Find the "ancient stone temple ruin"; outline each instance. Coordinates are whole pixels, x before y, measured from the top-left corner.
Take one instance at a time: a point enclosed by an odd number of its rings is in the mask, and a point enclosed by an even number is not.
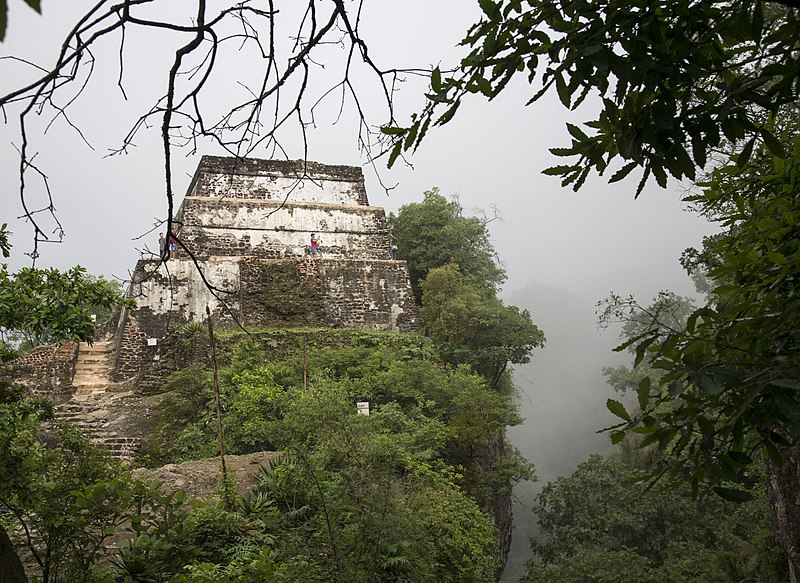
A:
[[[314,326],[403,331],[416,330],[416,312],[405,261],[390,260],[387,220],[383,208],[369,205],[361,168],[299,161],[277,161],[203,156],[175,218],[178,247],[163,263],[157,256],[141,259],[136,266],[129,292],[138,301],[138,313],[121,317],[117,333],[116,378],[124,378],[134,372],[137,360],[157,358],[156,346],[172,327],[191,321],[205,321],[207,305],[217,326],[246,328]],[[308,248],[312,232],[320,241],[320,254],[311,255]]]

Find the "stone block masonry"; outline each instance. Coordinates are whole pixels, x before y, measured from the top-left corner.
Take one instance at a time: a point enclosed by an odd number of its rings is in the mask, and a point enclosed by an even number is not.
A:
[[[154,261],[140,261],[136,268],[134,289],[139,304],[135,324],[139,340],[164,337],[170,327],[192,321],[205,321],[206,305],[210,307],[216,325],[223,327],[278,327],[311,326],[347,327],[381,330],[416,331],[416,311],[405,262],[384,260],[356,260],[303,257],[289,260],[265,259],[253,256],[195,263],[185,259],[172,260],[164,264]],[[118,360],[134,348],[121,349]],[[126,338],[134,335],[128,324],[125,333]],[[198,267],[203,271],[206,281],[200,277]]]
[[[187,196],[203,196],[225,198],[286,201],[299,200],[310,202],[323,202],[348,205],[368,205],[362,170],[358,167],[329,165],[308,161],[289,161],[233,158],[227,157],[203,156],[188,191]]]
[[[25,355],[0,368],[0,377],[26,386],[35,394],[47,399],[56,404],[69,400],[73,394],[72,380],[78,355],[78,342],[69,341],[60,345],[52,344],[35,347],[32,351]]]

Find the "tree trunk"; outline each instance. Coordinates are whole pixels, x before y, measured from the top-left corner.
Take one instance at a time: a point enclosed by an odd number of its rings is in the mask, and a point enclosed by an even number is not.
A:
[[[5,529],[0,526],[0,581],[7,583],[28,583],[24,568]]]
[[[783,467],[777,467],[768,459],[766,463],[767,493],[773,516],[773,528],[777,543],[787,556],[790,578],[789,583],[800,583],[800,447],[794,447],[785,453]]]

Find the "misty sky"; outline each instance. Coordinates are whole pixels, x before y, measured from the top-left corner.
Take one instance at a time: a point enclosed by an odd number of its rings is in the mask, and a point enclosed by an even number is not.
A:
[[[599,372],[613,338],[594,341],[593,303],[613,290],[647,299],[665,287],[687,295],[694,289],[677,262],[682,249],[696,245],[714,228],[687,211],[680,201],[682,186],[672,183],[666,191],[650,185],[636,202],[633,195],[639,175],[609,187],[602,178],[590,178],[579,194],[560,187],[559,179],[542,175],[541,170],[559,162],[547,148],[569,145],[564,122],[588,120],[592,108],[568,113],[553,96],[528,107],[524,106],[532,91],[525,83],[517,82],[491,104],[476,98],[465,103],[453,123],[432,131],[420,150],[409,161],[414,165],[389,171],[378,161],[382,182],[399,185],[387,195],[372,170],[365,168],[370,202],[394,212],[404,203],[420,200],[424,190],[437,185],[444,195],[457,195],[465,210],[496,208],[503,219],[490,223],[492,240],[509,276],[503,296],[529,309],[551,342],[523,374],[539,381],[523,381],[529,406],[538,412],[512,435],[540,467],[551,467],[553,452],[534,452],[530,439],[565,443],[584,409],[602,410],[605,391]],[[62,120],[57,120],[44,138],[32,134],[32,148],[39,153],[36,161],[48,175],[58,215],[67,234],[63,244],[42,247],[38,266],[68,267],[79,263],[93,273],[126,278],[143,248],[156,249],[158,228],[146,235],[167,214],[158,125],[140,136],[128,155],[104,158],[110,149],[117,147],[133,122],[163,91],[164,75],[157,63],[166,51],[175,50],[167,38],[132,35],[125,56],[126,101],[114,84],[118,75],[116,45],[107,42],[96,49],[96,80],[72,109],[71,120],[82,129],[93,150]],[[362,31],[375,61],[386,68],[454,64],[462,53],[455,47],[470,23],[479,17],[477,3],[453,0],[388,2],[366,0]],[[10,0],[9,30],[0,55],[18,55],[43,65],[52,62],[64,31],[88,2],[43,0],[44,17],[38,16],[20,0]],[[25,265],[32,243],[32,232],[20,220],[15,143],[19,144],[15,121],[17,111],[7,110],[8,122],[0,126],[0,223],[7,222],[14,233],[11,266]],[[336,104],[321,108],[316,128],[309,132],[309,158],[323,163],[361,165],[366,162],[357,149],[355,124],[351,107],[335,126]],[[225,154],[211,143],[200,143],[196,156],[179,151],[174,154],[175,189],[180,201],[201,154]],[[226,70],[209,97],[223,101],[238,92],[237,78],[256,65],[243,56],[226,62]],[[424,86],[410,79],[397,99],[399,119],[422,107]],[[5,93],[29,78],[26,67],[8,59],[0,61],[0,93]],[[561,424],[561,434],[532,427],[567,406],[575,418]],[[285,141],[290,159],[302,158],[301,142],[289,135]],[[191,2],[170,0],[170,10],[180,10]],[[588,420],[582,434],[592,436],[595,428]],[[311,71],[325,80],[330,70]],[[550,369],[536,369],[537,361],[549,363]]]
[[[592,180],[577,194],[561,187],[557,178],[540,175],[542,168],[559,163],[546,149],[568,144],[564,120],[580,121],[590,114],[566,112],[553,98],[525,108],[530,88],[520,81],[491,104],[476,98],[466,103],[453,123],[435,130],[411,160],[413,166],[387,171],[378,163],[384,184],[399,184],[388,196],[381,188],[372,170],[365,168],[371,203],[394,211],[403,203],[420,199],[422,191],[437,185],[445,195],[458,195],[465,209],[496,207],[503,219],[491,225],[493,241],[509,273],[509,292],[534,280],[603,297],[611,288],[650,296],[666,285],[687,293],[692,287],[682,276],[676,259],[686,246],[697,245],[709,226],[681,207],[679,184],[665,191],[652,186],[634,203],[633,192],[637,177],[609,187],[602,178]],[[95,149],[91,151],[63,120],[56,120],[44,140],[31,130],[32,149],[40,153],[36,160],[48,175],[59,217],[66,231],[65,243],[44,248],[39,264],[65,267],[79,262],[93,272],[124,277],[146,243],[153,249],[157,233],[135,241],[165,215],[162,156],[157,126],[142,135],[127,155],[103,159],[110,149],[118,147],[133,121],[163,90],[163,72],[154,66],[159,49],[172,50],[161,34],[128,40],[124,78],[127,102],[115,86],[118,69],[115,43],[108,42],[97,49],[96,79],[71,112],[71,118]],[[454,63],[461,51],[454,48],[469,24],[478,17],[477,3],[452,0],[436,2],[366,2],[364,34],[379,65],[404,67]],[[43,1],[44,17],[38,16],[19,0],[10,0],[9,32],[0,54],[23,56],[43,65],[53,60],[63,30],[77,17],[77,10],[51,0]],[[23,213],[18,200],[15,111],[8,110],[9,121],[0,127],[1,220],[12,223],[15,248],[12,264],[26,260],[20,253],[31,249],[30,230],[13,219]],[[309,158],[326,163],[364,165],[357,147],[355,121],[347,115],[334,126],[335,102],[316,119],[318,128],[309,133]],[[224,154],[218,147],[201,143],[196,156],[175,152],[175,191],[181,197],[201,154]],[[0,91],[4,92],[29,78],[25,68],[6,59],[0,62]],[[407,115],[421,106],[423,86],[411,79],[398,97],[399,110]],[[222,100],[236,88],[236,71],[246,71],[247,62],[234,61],[230,67],[232,74],[220,80],[211,95]],[[286,139],[290,159],[302,157],[299,140]],[[374,88],[371,80],[365,77],[364,86]],[[191,4],[174,1],[172,7]]]

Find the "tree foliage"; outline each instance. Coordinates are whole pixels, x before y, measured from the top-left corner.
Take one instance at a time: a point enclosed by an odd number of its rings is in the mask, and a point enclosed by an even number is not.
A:
[[[253,348],[253,343],[245,341],[235,350],[233,360],[219,371],[227,447],[231,453],[245,453],[266,448],[287,452],[269,471],[262,488],[252,495],[270,501],[272,523],[267,528],[273,542],[257,546],[271,549],[270,560],[257,563],[303,581],[399,580],[483,581],[491,579],[498,562],[496,532],[490,518],[475,501],[486,498],[486,477],[473,469],[473,457],[501,434],[506,425],[520,422],[515,407],[466,367],[444,371],[433,358],[397,357],[403,350],[377,345],[322,349],[308,355],[309,387],[302,386],[302,363],[298,358],[269,362]],[[214,433],[206,372],[186,369],[171,377],[161,415],[170,418],[173,437],[151,443],[150,456],[162,462],[181,457],[203,456],[213,447]],[[242,563],[208,556],[190,569],[196,579],[242,570]],[[355,401],[370,401],[371,415],[357,415]],[[516,479],[530,474],[520,465]],[[197,387],[204,396],[192,402]],[[170,448],[159,453],[153,446]]]
[[[21,268],[15,273],[10,273],[6,264],[1,264],[0,269],[0,335],[7,346],[8,341],[22,340],[28,348],[41,344],[91,338],[97,325],[97,316],[108,315],[114,307],[121,305],[134,308],[133,300],[123,298],[118,283],[89,275],[84,268],[77,266],[65,271],[55,269]]]
[[[468,364],[488,381],[491,386],[496,386],[509,364],[524,364],[529,362],[532,350],[544,345],[544,334],[532,321],[528,311],[505,305],[494,296],[486,297],[475,287],[471,286],[454,263],[428,271],[427,277],[421,282],[422,292],[422,306],[420,314],[425,332],[436,344],[446,362],[453,364]]]
[[[771,537],[768,507],[763,493],[747,505],[734,505],[716,500],[700,501],[692,497],[688,489],[663,483],[649,484],[639,481],[644,473],[612,459],[593,455],[570,476],[560,478],[544,487],[533,508],[543,532],[531,541],[535,556],[525,581],[555,583],[575,581],[649,583],[682,583],[688,581],[712,583],[730,583],[746,581],[772,583],[784,580],[785,572]]]
[[[765,453],[779,466],[786,449],[798,445],[800,425],[798,342],[795,332],[798,326],[797,279],[794,264],[798,253],[796,172],[800,161],[800,143],[796,135],[792,138],[793,156],[785,160],[762,148],[753,153],[751,162],[741,167],[734,163],[715,170],[700,193],[690,199],[702,210],[713,214],[726,230],[710,242],[705,251],[718,259],[707,274],[716,284],[707,305],[689,316],[685,330],[668,333],[651,328],[635,339],[639,352],[664,374],[659,381],[666,390],[641,395],[642,410],[623,426],[647,434],[645,442],[670,446],[676,454],[676,471],[685,471],[694,484],[707,479],[714,483],[742,479],[746,468],[758,454]],[[659,406],[665,401],[672,403],[667,411]],[[721,494],[732,495],[726,488],[718,489]],[[720,201],[734,202],[720,207]]]
[[[2,536],[6,535],[6,526],[21,533],[23,554],[35,565],[43,583],[68,583],[84,581],[108,581],[110,577],[104,564],[108,559],[106,549],[114,536],[127,530],[130,542],[120,546],[137,545],[140,552],[148,544],[147,560],[153,569],[190,560],[192,549],[182,526],[186,518],[185,495],[160,492],[159,486],[132,479],[109,454],[91,445],[71,425],[53,421],[51,404],[28,395],[24,389],[0,382],[0,500],[5,512]],[[121,554],[143,563],[145,555],[128,549]],[[47,429],[41,424],[45,419],[50,423]],[[157,539],[161,545],[149,544]]]
[[[390,232],[397,242],[399,259],[407,260],[411,283],[419,304],[422,295],[421,282],[431,270],[451,263],[456,265],[472,286],[493,295],[506,277],[505,272],[498,264],[495,252],[490,240],[486,221],[476,217],[463,216],[463,209],[457,200],[449,200],[439,193],[438,187],[425,192],[422,202],[403,205],[397,215],[389,214]]]
[[[651,176],[664,188],[668,177],[695,179],[697,167],[703,168],[723,141],[737,145],[744,160],[758,143],[766,146],[774,155],[785,156],[786,147],[766,123],[770,115],[798,99],[800,68],[798,21],[796,2],[733,1],[715,2],[672,0],[656,3],[646,1],[480,0],[484,18],[471,27],[461,44],[471,49],[452,75],[434,69],[426,106],[407,128],[386,129],[395,140],[389,164],[404,150],[417,148],[430,127],[450,122],[466,95],[478,94],[492,100],[519,74],[537,86],[529,103],[535,102],[553,88],[564,106],[574,110],[591,94],[602,102],[597,118],[582,125],[567,124],[572,142],[569,147],[550,149],[554,155],[571,159],[568,163],[547,169],[544,173],[562,176],[562,184],[578,189],[593,170],[602,175],[616,160],[622,163],[609,180],[616,183],[638,167],[643,171],[637,195]]]

